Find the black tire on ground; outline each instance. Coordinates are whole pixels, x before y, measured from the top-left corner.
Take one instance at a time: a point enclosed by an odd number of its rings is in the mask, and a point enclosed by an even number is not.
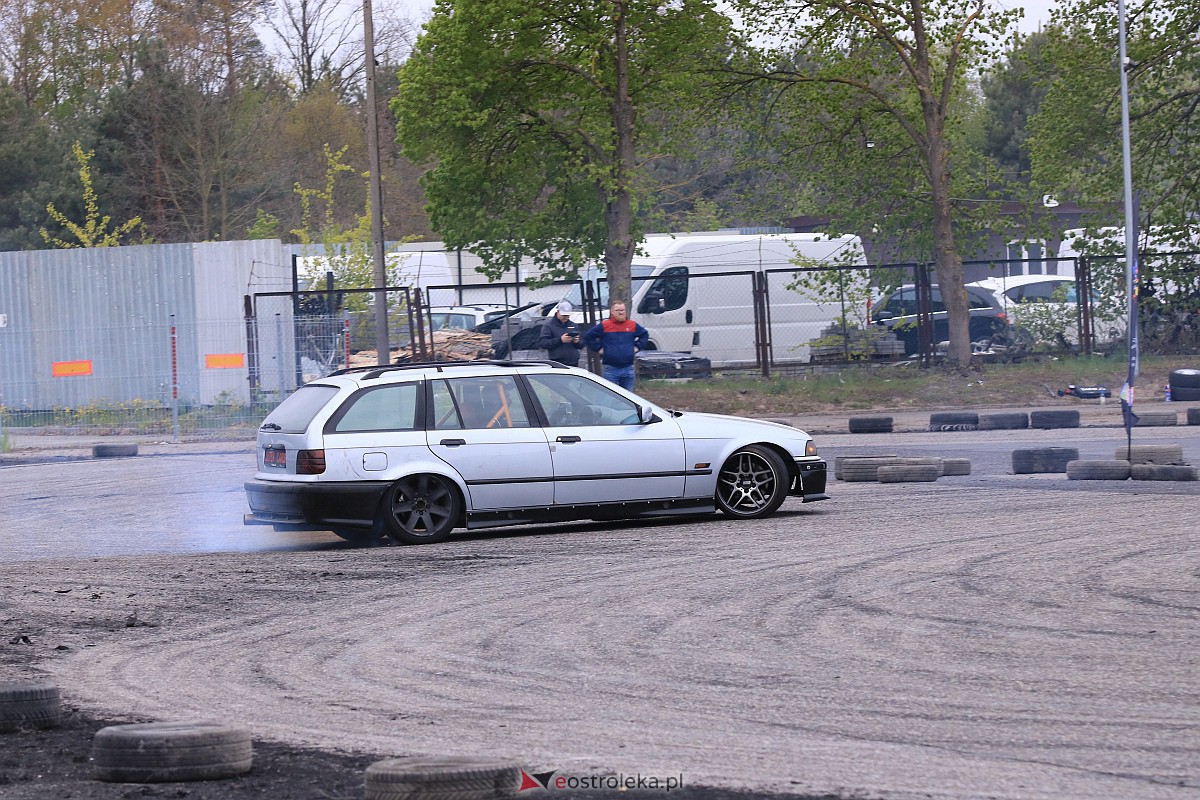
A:
[[[849,433],[868,433],[889,432],[893,432],[893,418],[889,416],[863,416],[859,417],[850,417],[848,421]]]
[[[61,720],[61,701],[58,687],[47,683],[29,681],[0,683],[0,732],[16,731],[27,728],[46,728],[57,727]]]
[[[1072,409],[1056,409],[1054,410],[1038,410],[1030,413],[1030,427],[1037,429],[1072,428],[1078,428],[1080,424],[1080,415],[1078,410]]]
[[[1062,473],[1066,471],[1066,465],[1070,462],[1079,459],[1079,453],[1077,448],[1048,447],[1046,448],[1020,449],[1012,451],[1013,474],[1053,473]]]
[[[963,476],[970,475],[971,471],[971,463],[969,459],[965,458],[943,458],[943,476]]]
[[[1128,480],[1131,473],[1131,466],[1128,461],[1112,459],[1114,460],[1077,460],[1069,462],[1066,467],[1066,473],[1069,480]]]
[[[849,482],[877,482],[877,471],[880,466],[887,466],[900,464],[903,460],[897,456],[864,456],[862,457],[845,457],[841,466],[842,480]]]
[[[718,473],[715,499],[717,507],[725,514],[742,519],[762,518],[774,513],[786,498],[790,483],[790,477],[783,459],[772,449],[759,445],[747,445],[730,456]]]
[[[520,788],[520,766],[503,762],[455,757],[439,758],[400,758],[374,762],[365,771],[365,800],[417,800],[423,798],[434,800],[479,800],[515,796]]]
[[[1187,425],[1200,425],[1200,408],[1189,408],[1187,411]]]
[[[860,459],[871,458],[897,458],[898,454],[875,454],[871,455],[851,456],[836,456],[834,459],[834,477],[838,480],[843,480],[843,465],[846,460],[854,458]]]
[[[103,781],[144,783],[210,780],[232,777],[249,771],[252,766],[253,752],[250,733],[246,730],[208,721],[178,721],[109,726],[98,731],[93,738],[92,758],[95,768],[95,779]]]
[[[383,525],[389,537],[401,544],[429,544],[444,541],[459,523],[463,508],[463,502],[456,485],[446,478],[435,474],[419,474],[409,476],[398,481],[384,493],[381,512]]]
[[[921,482],[932,482],[938,479],[940,471],[939,467],[931,464],[904,464],[900,465],[880,466],[877,471],[878,481],[882,483]]]
[[[1177,425],[1178,421],[1176,413],[1172,411],[1145,411],[1137,414],[1138,420],[1135,427],[1149,427],[1172,426]]]
[[[933,431],[956,430],[972,430],[978,427],[979,421],[979,415],[974,412],[937,412],[930,415],[929,429]]]
[[[1029,428],[1029,413],[1014,413],[980,414],[978,427],[980,430],[1025,429]]]
[[[123,457],[129,457],[136,456],[138,452],[138,444],[101,444],[93,446],[92,451],[93,457],[98,458]]]
[[[1184,465],[1182,446],[1165,444],[1143,444],[1129,446],[1123,445],[1116,448],[1113,459],[1126,460],[1133,464]]]
[[[1172,388],[1172,393],[1177,388],[1193,388],[1200,389],[1200,369],[1190,368],[1180,368],[1169,371],[1168,381]]]
[[[1172,401],[1181,402],[1187,402],[1200,401],[1200,388],[1178,387],[1172,387]]]
[[[1195,467],[1184,465],[1175,465],[1153,464],[1144,463],[1131,465],[1131,479],[1136,480],[1175,481],[1195,481],[1200,480],[1200,471]]]
[[[939,478],[944,472],[944,461],[939,457],[905,457],[897,460],[897,465],[919,465],[932,466],[937,469]]]

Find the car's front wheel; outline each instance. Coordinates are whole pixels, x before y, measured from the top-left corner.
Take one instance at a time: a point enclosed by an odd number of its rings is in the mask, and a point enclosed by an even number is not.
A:
[[[457,523],[462,511],[462,502],[456,486],[447,479],[437,475],[423,474],[406,477],[397,482],[385,493],[382,513],[385,529],[391,538],[401,544],[423,544],[439,542],[447,538]]]
[[[765,517],[776,511],[786,498],[789,485],[789,475],[785,464],[778,454],[769,448],[759,445],[750,445],[736,451],[721,468],[718,474],[715,500],[721,511],[730,516],[746,519]]]

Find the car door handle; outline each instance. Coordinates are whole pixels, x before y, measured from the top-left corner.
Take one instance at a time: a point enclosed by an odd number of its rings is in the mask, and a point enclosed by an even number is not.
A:
[[[556,441],[560,443],[577,443],[581,441],[581,437],[576,435],[563,435],[557,437]]]
[[[453,447],[461,446],[467,444],[465,439],[444,439],[439,442],[439,444],[444,446]]]

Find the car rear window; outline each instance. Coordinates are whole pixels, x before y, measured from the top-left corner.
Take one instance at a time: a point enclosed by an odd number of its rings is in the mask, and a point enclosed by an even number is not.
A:
[[[300,433],[305,431],[314,417],[339,391],[337,387],[319,384],[308,384],[299,388],[289,396],[267,416],[263,423],[263,428],[278,426],[279,432]]]

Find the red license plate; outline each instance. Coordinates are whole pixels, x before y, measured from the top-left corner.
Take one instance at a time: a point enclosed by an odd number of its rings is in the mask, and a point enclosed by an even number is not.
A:
[[[273,468],[286,468],[286,451],[283,449],[265,449],[264,454],[264,463],[266,467]]]

